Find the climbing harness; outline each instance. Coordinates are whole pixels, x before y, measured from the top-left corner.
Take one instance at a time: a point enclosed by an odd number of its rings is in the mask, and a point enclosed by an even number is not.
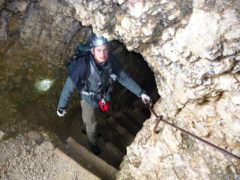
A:
[[[200,141],[201,141],[206,144],[216,149],[221,152],[226,154],[238,160],[240,160],[240,156],[238,156],[224,149],[201,138],[200,137],[193,134],[179,127],[174,124],[169,122],[166,120],[164,120],[162,115],[159,116],[154,110],[150,103],[146,104],[148,105],[149,110],[153,113],[156,118],[156,122],[157,121],[154,127],[154,131],[155,133],[159,133],[161,131],[157,129],[159,124],[161,121],[181,131],[188,135],[189,135],[194,138],[199,140]]]
[[[115,80],[116,82],[116,78],[117,78],[115,74],[111,74],[110,76],[109,83],[110,81],[110,86],[109,86],[107,91],[104,93],[102,98],[98,103],[102,112],[105,112],[109,110],[110,109],[109,96],[112,91],[113,87],[113,84]]]

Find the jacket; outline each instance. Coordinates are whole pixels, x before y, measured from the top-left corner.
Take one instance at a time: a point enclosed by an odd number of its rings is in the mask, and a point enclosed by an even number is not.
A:
[[[93,72],[88,72],[92,70],[90,70],[90,63],[93,63],[94,67],[98,74],[105,74],[107,70],[109,75],[110,73],[115,74],[117,78],[116,81],[117,81],[126,88],[137,96],[140,97],[143,92],[143,91],[139,85],[123,70],[121,65],[116,57],[110,54],[108,61],[103,65],[108,67],[109,68],[100,67],[100,69],[97,68],[94,57],[92,53],[89,53],[86,58],[84,62],[86,63],[84,64],[76,65],[76,66],[73,71],[69,75],[67,78],[62,91],[60,97],[58,105],[58,108],[66,109],[70,99],[75,89],[78,89],[80,95],[82,99],[83,99],[90,104],[95,107],[98,107],[98,102],[101,98],[101,94],[98,94],[98,98],[91,95],[87,95],[83,93],[82,92],[87,90],[86,85],[86,84],[90,84],[90,87],[93,83],[92,79],[88,77],[90,77],[94,76]],[[104,78],[103,79],[104,83],[109,80],[106,77]],[[89,74],[87,78],[84,80],[86,74]],[[95,89],[90,89],[93,90],[97,90]],[[100,78],[102,78],[101,75]]]

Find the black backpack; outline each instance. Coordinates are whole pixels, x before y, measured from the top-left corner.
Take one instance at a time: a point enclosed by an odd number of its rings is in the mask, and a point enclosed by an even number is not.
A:
[[[76,49],[74,54],[70,59],[68,63],[66,63],[66,67],[68,71],[68,74],[76,85],[78,86],[83,84],[88,76],[89,73],[88,69],[88,62],[87,64],[89,54],[90,52],[90,48],[89,44],[80,44]]]
[[[74,54],[66,64],[66,67],[68,71],[68,74],[72,74],[71,73],[74,68],[78,63],[78,61],[82,59],[82,57],[83,57],[87,56],[90,51],[90,45],[88,44],[82,44],[78,45],[76,49]]]

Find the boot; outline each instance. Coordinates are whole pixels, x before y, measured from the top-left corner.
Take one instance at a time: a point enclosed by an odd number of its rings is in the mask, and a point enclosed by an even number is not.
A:
[[[99,147],[96,143],[96,145],[93,145],[89,143],[89,145],[92,151],[95,155],[97,155],[101,154],[101,152]]]

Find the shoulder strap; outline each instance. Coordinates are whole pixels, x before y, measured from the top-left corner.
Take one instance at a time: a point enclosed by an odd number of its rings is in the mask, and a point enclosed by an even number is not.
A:
[[[82,83],[85,83],[90,75],[91,74],[90,67],[90,61],[89,56],[85,56],[84,60],[85,64],[85,71],[84,75],[82,79]]]

